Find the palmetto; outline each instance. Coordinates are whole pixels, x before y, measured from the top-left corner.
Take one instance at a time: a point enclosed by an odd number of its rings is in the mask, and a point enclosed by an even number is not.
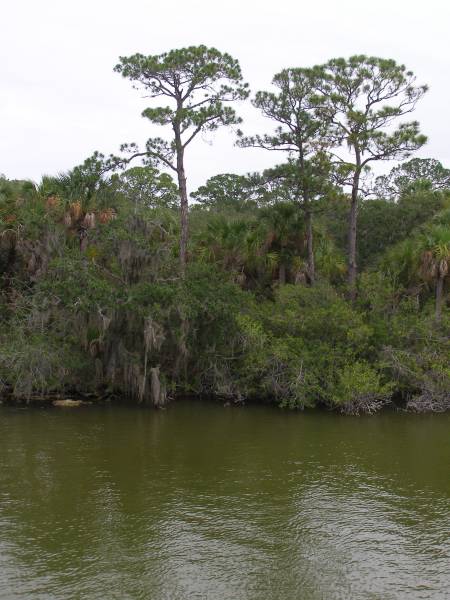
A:
[[[425,281],[434,283],[436,292],[436,302],[435,315],[438,322],[441,320],[443,301],[444,297],[445,283],[448,278],[450,263],[450,228],[440,225],[434,225],[427,233],[424,237],[423,250],[421,257],[421,275]]]

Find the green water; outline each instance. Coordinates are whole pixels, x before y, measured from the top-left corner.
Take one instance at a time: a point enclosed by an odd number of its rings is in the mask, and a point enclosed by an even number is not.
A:
[[[28,410],[0,407],[0,599],[53,599],[258,600],[441,599],[450,598],[450,414],[427,416],[386,413],[375,417],[351,418],[322,413],[298,414],[263,407],[231,408],[185,401],[160,412],[116,407],[102,408]]]

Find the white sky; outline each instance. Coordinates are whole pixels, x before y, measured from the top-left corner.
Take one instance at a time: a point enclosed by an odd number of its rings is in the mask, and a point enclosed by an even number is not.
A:
[[[430,140],[418,155],[437,158],[450,168],[450,1],[440,0],[158,0],[0,0],[0,172],[11,178],[39,179],[42,174],[55,174],[79,164],[96,149],[104,153],[117,152],[120,143],[133,141],[142,142],[155,132],[140,114],[146,103],[128,81],[112,71],[120,55],[155,54],[178,47],[203,44],[228,52],[240,61],[244,76],[253,91],[269,88],[272,75],[285,67],[311,66],[335,57],[362,53],[393,58],[415,72],[419,83],[428,83],[431,89],[413,114]],[[187,149],[188,188],[191,192],[214,174],[226,172],[244,173],[265,168],[283,156],[255,149],[240,149],[234,146],[234,133],[223,130],[206,140],[199,138]],[[272,125],[250,106],[237,107],[245,120],[242,128],[246,134],[270,130]]]

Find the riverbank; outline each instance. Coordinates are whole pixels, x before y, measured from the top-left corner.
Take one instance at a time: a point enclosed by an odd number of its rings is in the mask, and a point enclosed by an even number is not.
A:
[[[186,401],[199,401],[205,404],[211,404],[227,408],[231,407],[260,406],[271,406],[280,408],[279,404],[273,399],[260,400],[254,399],[245,400],[210,396],[202,398],[194,396],[189,397],[183,396],[169,400],[164,406],[155,406],[150,404],[133,402],[127,399],[112,395],[106,396],[100,396],[93,394],[82,396],[62,396],[58,394],[50,394],[43,396],[36,395],[26,399],[15,397],[11,394],[0,395],[0,405],[7,406],[17,406],[29,408],[92,408],[102,406],[120,407],[127,406],[138,408],[164,409],[171,405]],[[373,415],[379,412],[391,412],[425,414],[430,413],[444,413],[450,410],[450,394],[436,402],[399,401],[371,404],[330,408],[329,406],[321,405],[299,410],[326,412],[350,416]],[[281,407],[289,412],[293,408]],[[297,407],[292,410],[299,411]]]

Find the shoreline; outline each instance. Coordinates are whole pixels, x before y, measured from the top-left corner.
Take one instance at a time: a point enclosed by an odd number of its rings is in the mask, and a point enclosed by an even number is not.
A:
[[[220,405],[224,408],[241,408],[259,406],[279,409],[286,413],[304,413],[323,412],[340,416],[373,416],[377,414],[391,412],[409,414],[443,414],[450,411],[450,407],[443,408],[428,404],[420,410],[413,406],[408,408],[406,401],[392,401],[384,404],[376,410],[353,412],[320,404],[314,406],[302,408],[291,408],[281,405],[274,400],[265,399],[261,400],[250,399],[245,401],[210,396],[192,395],[182,395],[175,397],[162,406],[158,406],[148,403],[131,401],[125,397],[113,396],[102,396],[93,394],[85,395],[75,395],[52,394],[41,396],[34,396],[29,399],[21,398],[16,398],[11,394],[0,396],[0,407],[19,407],[23,409],[81,409],[103,407],[128,407],[136,409],[155,410],[164,410],[169,407],[184,401],[196,401],[207,404]]]

